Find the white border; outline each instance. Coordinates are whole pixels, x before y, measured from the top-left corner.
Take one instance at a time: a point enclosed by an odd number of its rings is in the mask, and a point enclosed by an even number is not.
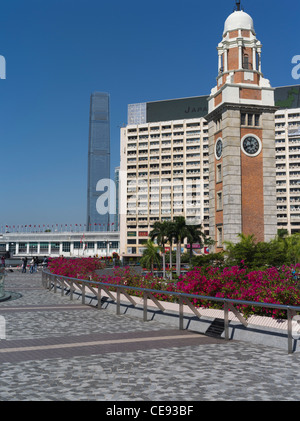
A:
[[[246,134],[248,135],[243,136],[243,138],[241,140],[241,148],[244,154],[250,157],[255,157],[259,155],[262,149],[262,144],[261,140],[258,136],[251,133]],[[247,153],[244,149],[243,144],[244,140],[248,137],[253,137],[258,140],[259,144],[259,149],[255,154],[251,154]]]
[[[215,157],[218,161],[222,158],[223,154],[223,139],[220,137],[216,140],[214,148],[215,156]],[[222,144],[222,153],[220,157],[217,156],[216,150],[216,146],[219,140],[221,140]]]

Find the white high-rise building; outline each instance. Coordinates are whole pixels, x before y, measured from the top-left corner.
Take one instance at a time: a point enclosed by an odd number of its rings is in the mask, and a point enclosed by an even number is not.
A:
[[[201,223],[206,233],[209,233],[208,151],[208,143],[207,124],[203,117],[185,120],[165,121],[131,125],[121,129],[120,200],[121,204],[120,221],[121,255],[127,257],[141,255],[153,224],[157,221],[172,220],[177,216],[184,216],[189,224]]]
[[[290,109],[282,109],[277,111],[275,115],[275,137],[276,159],[276,174],[277,218],[277,225],[278,229],[286,229],[290,233],[300,232],[300,108],[294,108]]]

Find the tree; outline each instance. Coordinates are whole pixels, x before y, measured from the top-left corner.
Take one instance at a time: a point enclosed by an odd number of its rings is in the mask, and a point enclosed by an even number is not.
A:
[[[268,242],[255,242],[255,239],[253,235],[249,235],[239,234],[240,242],[236,244],[229,242],[223,242],[226,246],[225,255],[227,256],[226,265],[239,265],[243,262],[244,265],[251,269],[255,269],[272,266],[279,266],[300,257],[300,240],[297,247],[297,242],[295,239],[283,238],[279,236],[275,239]]]
[[[241,233],[237,236],[240,238],[240,242],[236,244],[225,240],[224,245],[226,246],[225,253],[226,257],[227,255],[227,260],[228,264],[235,265],[240,265],[242,260],[247,267],[252,267],[255,258],[256,250],[256,246],[255,239],[254,235],[246,235]]]
[[[175,235],[175,225],[173,221],[166,221],[167,230],[166,236],[168,240],[168,242],[170,246],[169,257],[170,275],[170,279],[172,279],[172,252],[173,242]]]
[[[161,247],[162,252],[163,264],[163,278],[165,279],[166,270],[165,253],[165,245],[168,240],[167,236],[168,232],[168,226],[167,221],[161,222],[156,222],[154,223],[153,228],[149,234],[150,238],[151,242],[152,241],[156,239],[157,240],[157,244]]]
[[[286,250],[287,259],[289,259],[290,263],[295,264],[300,262],[300,233],[296,233],[294,234],[289,236],[285,238],[286,244],[287,249]]]
[[[202,227],[201,223],[196,225],[188,225],[186,226],[187,232],[187,240],[190,247],[189,253],[190,255],[190,263],[191,263],[193,256],[193,250],[192,245],[195,243],[199,244],[201,249],[205,246],[204,245],[212,244],[212,240],[206,237],[205,233],[202,232]]]
[[[184,239],[188,237],[188,232],[186,222],[184,216],[180,216],[175,218],[174,225],[174,237],[177,245],[176,248],[176,270],[177,276],[180,276],[181,270],[181,245],[184,241]]]
[[[160,260],[159,252],[159,248],[155,246],[153,242],[149,239],[148,239],[147,243],[146,248],[143,253],[143,255],[140,261],[141,264],[152,272],[154,271],[154,265],[157,265],[160,269],[161,258]]]
[[[223,268],[224,264],[224,252],[221,252],[217,253],[211,253],[207,255],[193,256],[191,263],[192,268],[199,267],[203,267],[216,266],[220,268]]]

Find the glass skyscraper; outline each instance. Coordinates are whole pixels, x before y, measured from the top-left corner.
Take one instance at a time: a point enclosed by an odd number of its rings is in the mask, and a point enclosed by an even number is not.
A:
[[[88,165],[88,180],[87,203],[87,231],[102,230],[109,230],[109,213],[99,214],[99,198],[104,193],[104,189],[97,183],[101,180],[110,179],[110,119],[109,104],[110,98],[108,93],[95,92],[91,94],[90,103],[89,132]],[[98,211],[97,208],[97,200],[98,202]]]

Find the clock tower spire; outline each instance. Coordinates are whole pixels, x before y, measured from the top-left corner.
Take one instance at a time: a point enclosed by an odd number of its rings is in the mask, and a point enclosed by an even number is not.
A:
[[[209,127],[210,198],[210,236],[216,240],[216,251],[222,250],[224,241],[238,242],[238,234],[253,235],[257,241],[268,241],[276,236],[277,229],[276,206],[275,151],[275,129],[274,114],[276,110],[274,102],[274,90],[262,74],[261,57],[262,46],[256,36],[252,18],[241,9],[240,1],[236,1],[237,9],[225,21],[222,41],[218,44],[218,69],[217,84],[212,90],[208,102],[209,113],[206,117]]]
[[[240,0],[236,0],[236,5],[237,9],[235,10],[240,11],[241,9],[241,4]]]

